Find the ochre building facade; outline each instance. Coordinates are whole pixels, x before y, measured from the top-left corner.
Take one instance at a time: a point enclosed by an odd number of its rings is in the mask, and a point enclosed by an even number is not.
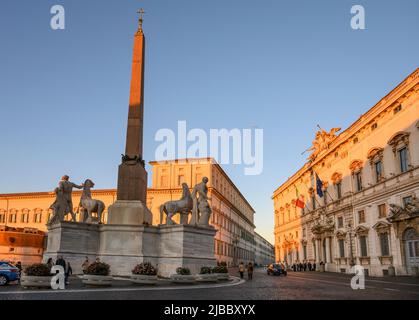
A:
[[[389,274],[404,275],[417,273],[419,264],[419,86],[419,69],[417,69],[348,128],[339,134],[341,128],[336,128],[329,131],[321,130],[317,132],[308,162],[276,190],[273,195],[275,224],[275,260],[291,264],[297,262],[308,261],[315,262],[320,270],[324,267],[325,271],[349,273],[354,265],[362,265],[368,274],[374,276],[381,276]],[[297,199],[305,203],[299,207]]]

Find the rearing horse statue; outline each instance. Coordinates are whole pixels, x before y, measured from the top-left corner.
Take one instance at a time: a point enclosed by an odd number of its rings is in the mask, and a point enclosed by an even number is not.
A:
[[[92,199],[90,189],[94,187],[94,183],[88,178],[83,185],[83,192],[80,201],[80,209],[82,209],[82,222],[88,223],[92,223],[92,213],[97,213],[98,217],[98,223],[101,223],[102,216],[105,206],[103,202],[99,200]]]
[[[171,218],[177,213],[181,214],[180,224],[187,224],[188,215],[191,211],[193,206],[193,202],[189,188],[186,183],[182,183],[182,188],[183,190],[181,199],[176,201],[169,201],[160,206],[160,224],[164,223],[163,222],[163,213],[166,213],[167,217],[166,225],[171,225],[176,223]]]

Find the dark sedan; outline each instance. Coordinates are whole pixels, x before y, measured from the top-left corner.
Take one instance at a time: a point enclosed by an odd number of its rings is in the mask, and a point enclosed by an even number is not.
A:
[[[285,269],[283,265],[279,264],[270,264],[267,269],[267,274],[270,275],[282,275],[286,276],[287,275],[287,271]]]

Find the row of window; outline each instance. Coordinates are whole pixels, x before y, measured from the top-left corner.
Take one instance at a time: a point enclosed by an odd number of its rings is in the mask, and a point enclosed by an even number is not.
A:
[[[29,213],[24,213],[20,214],[20,219],[18,220],[18,214],[15,212],[8,214],[8,217],[7,222],[10,223],[19,223],[17,222],[24,223],[29,223],[30,221],[30,217]],[[30,222],[37,223],[42,223],[42,215],[41,211],[33,214],[32,221]],[[4,213],[0,213],[0,223],[6,223],[6,214]]]
[[[255,245],[256,245],[256,242],[253,235],[249,232],[243,229],[235,222],[226,216],[220,213],[218,209],[213,209],[212,219],[212,223],[221,227],[227,230],[228,232],[234,234],[232,235],[240,236],[240,238]]]
[[[254,252],[241,248],[237,247],[235,248],[231,245],[223,241],[217,240],[214,241],[214,246],[215,254],[218,255],[234,258],[235,255],[237,259],[254,260],[255,255]]]

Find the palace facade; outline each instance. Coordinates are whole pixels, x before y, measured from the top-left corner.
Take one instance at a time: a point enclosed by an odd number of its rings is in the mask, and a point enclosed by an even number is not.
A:
[[[262,260],[272,260],[272,257],[264,259],[263,254],[268,254],[267,250],[257,251],[257,242],[261,237],[256,235],[255,231],[254,218],[255,211],[221,167],[211,158],[204,158],[185,161],[178,160],[162,162],[151,162],[152,168],[152,185],[147,192],[147,206],[153,214],[153,225],[160,225],[160,206],[167,201],[176,200],[182,198],[182,182],[187,183],[190,188],[200,182],[204,176],[209,177],[208,190],[212,212],[210,223],[218,230],[215,236],[215,250],[217,262],[226,262],[229,266],[236,265],[240,262],[254,262],[256,258]],[[52,213],[49,207],[54,201],[56,195],[52,192],[35,192],[37,193],[0,194],[0,228],[20,228],[27,230],[47,231],[46,224],[49,220]],[[104,201],[106,208],[116,201],[116,189],[108,189],[106,190],[92,190],[92,198]],[[0,243],[3,249],[0,258],[15,261],[23,260],[21,256],[10,255],[17,250],[13,244],[0,237],[4,243]],[[78,206],[80,199],[81,191],[75,190],[73,194],[73,205]],[[107,209],[104,210],[103,223],[107,221]],[[175,215],[174,221],[179,222],[179,215]],[[39,245],[32,247],[38,253]],[[41,250],[39,256],[39,262],[42,256]],[[163,222],[167,221],[164,214]],[[76,206],[73,211],[79,211]],[[80,219],[79,213],[76,219]],[[8,252],[8,256],[3,255]]]
[[[276,190],[273,195],[275,223],[275,261],[285,261],[289,264],[306,260],[324,266],[325,271],[349,273],[352,266],[362,265],[370,276],[417,274],[419,265],[419,76],[418,68],[412,74],[344,131],[339,134],[341,128],[335,128],[328,132],[321,130],[317,132],[308,162]]]
[[[268,241],[256,232],[255,233],[255,238],[256,242],[255,249],[255,264],[259,266],[269,265],[275,261],[274,248],[274,246]]]

